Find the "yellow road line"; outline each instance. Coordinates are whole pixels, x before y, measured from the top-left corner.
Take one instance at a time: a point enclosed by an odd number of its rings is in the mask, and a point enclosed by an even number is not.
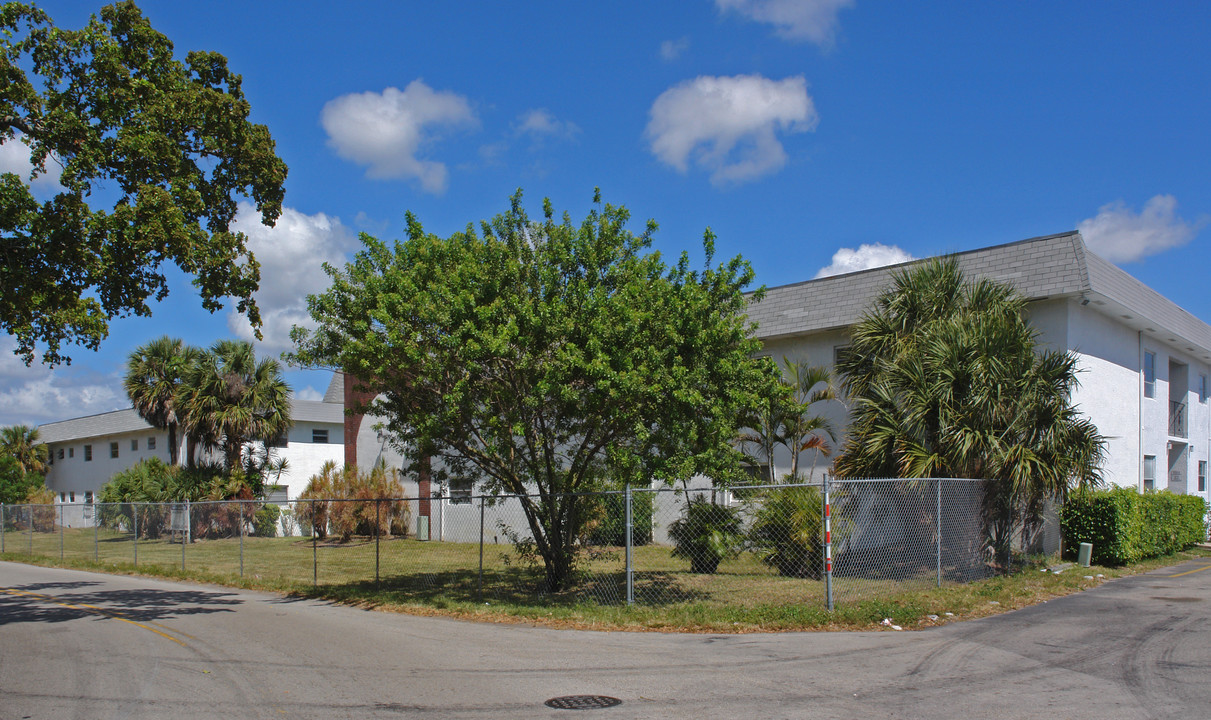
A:
[[[1168,576],[1169,577],[1174,578],[1195,573],[1205,571],[1203,570],[1211,569],[1211,565],[1206,565],[1196,569]]]
[[[184,647],[188,647],[184,642],[173,636],[142,623],[124,618],[113,611],[90,605],[77,605],[64,602],[52,596],[35,593],[9,588],[0,588],[1,591],[11,595],[16,595],[34,598],[72,609],[81,610],[130,624],[149,631],[174,642]]]

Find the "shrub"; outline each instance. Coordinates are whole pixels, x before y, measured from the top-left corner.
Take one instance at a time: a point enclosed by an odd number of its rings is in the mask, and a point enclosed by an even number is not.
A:
[[[669,526],[669,534],[676,544],[672,555],[689,559],[692,572],[709,574],[714,573],[722,560],[739,554],[744,540],[741,530],[741,520],[738,509],[703,501],[688,501],[684,515]]]
[[[626,546],[626,496],[620,492],[600,496],[597,512],[601,515],[588,534],[588,542],[593,545]],[[631,542],[633,546],[648,545],[652,540],[654,501],[654,494],[650,492],[635,492],[631,494],[632,517]]]
[[[1061,509],[1060,517],[1066,555],[1074,558],[1081,542],[1093,544],[1093,561],[1099,564],[1124,564],[1171,553],[1191,546],[1205,539],[1206,504],[1201,497],[1173,494],[1166,491],[1142,494],[1131,488],[1117,488],[1112,490],[1078,493],[1071,496]]]
[[[411,507],[404,498],[404,493],[398,470],[379,464],[368,473],[360,472],[353,466],[339,471],[334,462],[330,461],[322,465],[321,472],[310,479],[299,500],[295,513],[300,525],[309,528],[322,540],[330,533],[339,535],[341,542],[348,542],[354,535],[405,536],[410,523]]]
[[[801,578],[819,578],[822,570],[823,547],[822,534],[822,496],[818,488],[797,486],[771,489],[753,500],[756,507],[753,524],[749,533],[749,542],[763,562],[777,569],[780,575]]]
[[[281,515],[281,511],[278,505],[272,504],[265,504],[256,511],[253,518],[254,534],[259,537],[276,537],[278,520]]]

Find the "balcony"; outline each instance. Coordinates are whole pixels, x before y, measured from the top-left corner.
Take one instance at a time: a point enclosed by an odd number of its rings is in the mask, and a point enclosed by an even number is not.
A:
[[[1168,429],[1168,436],[1173,437],[1188,438],[1187,413],[1187,406],[1185,402],[1175,401],[1170,401],[1170,407]]]

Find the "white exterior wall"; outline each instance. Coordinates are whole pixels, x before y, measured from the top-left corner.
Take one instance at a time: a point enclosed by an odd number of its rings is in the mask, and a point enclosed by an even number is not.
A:
[[[143,431],[117,433],[84,439],[48,444],[48,448],[55,458],[46,475],[46,484],[55,494],[76,492],[75,503],[83,503],[85,491],[99,495],[101,487],[117,473],[131,467],[141,460],[157,457],[166,463],[170,461],[166,432],[150,429]],[[343,428],[340,424],[300,422],[288,434],[288,445],[284,448],[273,448],[274,456],[287,459],[288,468],[279,479],[270,478],[268,482],[286,485],[291,499],[301,493],[310,477],[318,472],[325,461],[333,460],[340,466],[343,462]],[[313,428],[328,428],[329,444],[312,443]],[[110,458],[110,442],[118,442],[118,458]],[[92,461],[84,461],[86,444],[92,446]],[[148,437],[156,437],[156,450],[147,450]],[[138,440],[138,451],[130,450],[131,440]],[[64,449],[64,459],[58,459],[58,449]],[[179,456],[184,459],[185,449],[183,441]],[[72,457],[68,457],[68,448],[74,451]]]
[[[303,491],[312,476],[318,474],[325,462],[332,461],[342,468],[344,461],[343,426],[339,424],[312,422],[297,422],[287,434],[287,446],[283,448],[272,448],[274,456],[287,459],[287,469],[278,479],[270,478],[266,482],[286,486],[289,499],[295,499]],[[327,429],[329,443],[313,443],[313,429]]]
[[[839,330],[815,333],[805,336],[764,341],[761,354],[770,356],[781,366],[784,358],[809,365],[826,367],[834,372],[835,389],[840,390],[833,366],[836,350],[849,345],[849,333]],[[830,421],[836,431],[831,443],[831,453],[827,455],[818,451],[805,451],[799,458],[799,475],[809,481],[821,481],[825,472],[831,472],[832,458],[837,455],[844,440],[844,432],[849,422],[849,412],[842,401],[821,402],[816,410]],[[779,479],[790,472],[790,453],[784,448],[778,448],[775,453],[774,464],[776,475]],[[747,447],[746,452],[753,456],[754,448]]]
[[[170,457],[166,432],[149,429],[145,431],[128,432],[58,443],[48,444],[48,451],[54,455],[54,464],[49,467],[46,476],[46,486],[57,494],[76,492],[75,502],[84,503],[84,492],[99,493],[100,488],[115,474],[132,466],[141,460],[157,457],[167,463]],[[118,442],[118,458],[111,458],[110,442]],[[92,460],[86,462],[84,448],[88,444],[92,449]],[[155,437],[156,450],[147,450],[147,442],[150,437]],[[137,440],[139,449],[131,451],[131,440]],[[65,453],[61,461],[57,453],[61,448]],[[69,458],[69,448],[73,454]]]
[[[1159,406],[1145,408],[1141,401],[1143,389],[1140,337],[1138,332],[1089,307],[1070,302],[1066,304],[1069,323],[1066,349],[1077,353],[1080,385],[1074,393],[1074,403],[1080,411],[1093,420],[1107,441],[1103,475],[1105,482],[1113,485],[1139,487],[1142,467],[1141,443],[1145,437],[1144,427],[1160,432],[1159,440],[1163,449],[1168,416],[1151,417]],[[1141,412],[1145,413],[1145,422],[1141,424]]]
[[[1074,352],[1078,358],[1079,384],[1072,398],[1077,409],[1093,420],[1107,441],[1103,475],[1106,484],[1143,488],[1143,455],[1156,455],[1156,489],[1169,489],[1169,445],[1188,443],[1189,450],[1179,462],[1187,480],[1172,490],[1211,497],[1211,491],[1198,492],[1198,462],[1211,462],[1211,405],[1198,399],[1199,375],[1211,375],[1211,367],[1155,336],[1140,332],[1091,306],[1081,305],[1078,298],[1035,302],[1029,305],[1030,320],[1044,348]],[[780,361],[784,357],[832,367],[835,350],[848,344],[848,332],[835,329],[799,337],[766,341],[762,353]],[[1188,389],[1186,393],[1188,439],[1169,436],[1170,360],[1188,365]],[[1143,363],[1145,349],[1156,354],[1156,385],[1154,398],[1144,398]],[[841,432],[837,443],[842,442],[849,415],[841,402],[826,410],[829,418]],[[789,471],[789,454],[780,449],[774,463],[779,476]],[[829,467],[830,457],[817,457],[817,479]],[[811,467],[813,453],[804,453],[801,459],[804,475]]]

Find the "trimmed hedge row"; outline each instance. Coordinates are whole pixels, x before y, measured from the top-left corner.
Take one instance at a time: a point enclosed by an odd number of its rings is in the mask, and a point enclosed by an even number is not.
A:
[[[1061,508],[1060,519],[1065,557],[1075,558],[1081,542],[1090,542],[1093,547],[1093,562],[1103,565],[1119,565],[1168,554],[1191,546],[1206,539],[1207,504],[1200,496],[1179,495],[1164,491],[1141,494],[1132,487],[1073,494]]]

